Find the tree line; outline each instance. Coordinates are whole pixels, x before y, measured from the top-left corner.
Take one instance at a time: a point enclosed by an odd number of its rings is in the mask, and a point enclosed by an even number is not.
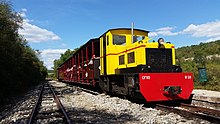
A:
[[[40,53],[34,50],[29,46],[27,42],[18,32],[19,28],[22,28],[22,22],[23,20],[19,14],[14,11],[13,10],[10,4],[6,1],[0,1],[0,104],[7,102],[7,101],[11,96],[15,96],[19,93],[21,93],[25,91],[30,87],[34,85],[37,85],[40,81],[44,80],[47,74],[47,70],[42,61],[41,62],[38,57]]]
[[[176,51],[177,64],[181,66],[183,69],[183,71],[192,72],[193,72],[194,76],[194,80],[195,88],[203,89],[214,90],[220,91],[220,40],[215,41],[206,43],[201,43],[198,45],[187,46],[179,48]],[[202,83],[199,80],[198,68],[206,68],[207,72],[208,82]]]

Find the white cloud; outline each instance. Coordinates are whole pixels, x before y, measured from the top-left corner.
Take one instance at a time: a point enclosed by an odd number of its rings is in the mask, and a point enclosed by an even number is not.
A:
[[[27,9],[21,9],[23,10],[19,13],[20,15],[20,16],[24,18],[23,27],[22,25],[23,29],[19,29],[19,34],[23,35],[25,39],[29,42],[33,42],[37,43],[47,41],[51,41],[60,40],[60,37],[51,31],[49,31],[46,29],[44,29],[32,24],[29,23],[34,21],[32,20],[30,20],[26,18],[26,13],[24,12],[27,12]]]
[[[37,42],[35,43],[39,42],[48,41],[60,40],[60,37],[55,34],[51,31],[49,31],[45,29],[43,29],[35,25],[30,24],[30,23],[24,21],[23,24],[23,29],[21,29],[20,28],[19,33],[24,36],[27,41],[32,42]]]
[[[27,12],[27,9],[22,9],[20,13],[19,11],[19,15],[23,18],[26,18],[26,13],[24,12]]]
[[[194,37],[210,37],[214,38],[216,37],[220,37],[220,21],[215,21],[213,22],[208,22],[204,24],[197,25],[193,24],[191,24],[185,29],[184,29],[182,33],[185,34],[190,34]]]
[[[25,12],[28,10],[24,8],[23,7],[22,11]]]
[[[150,32],[149,35],[151,37],[155,37],[159,35],[168,36],[172,36],[180,34],[177,32],[173,32],[171,31],[175,29],[175,27],[164,27],[162,28],[157,29],[155,32]]]
[[[220,40],[220,21],[215,21],[211,22],[208,22],[204,24],[197,25],[193,24],[191,24],[185,29],[180,33],[185,34],[189,34],[193,36],[194,37],[203,37],[208,38],[208,39],[204,41],[199,41],[202,42],[209,42],[213,41]]]
[[[44,65],[49,69],[51,69],[53,66],[53,62],[55,59],[59,59],[60,58],[60,54],[65,52],[67,50],[65,49],[45,49],[47,50],[43,50],[39,51],[41,52],[40,56],[41,54],[41,59],[44,61]]]
[[[167,36],[173,36],[181,34],[182,35],[188,34],[193,37],[198,38],[207,38],[207,40],[201,41],[199,42],[208,42],[213,41],[220,40],[220,21],[217,20],[217,21],[208,22],[203,24],[191,24],[186,27],[186,28],[181,31],[177,32],[171,32],[176,28],[174,27],[166,27],[160,28],[153,32],[150,32],[149,35],[151,37],[155,37],[160,35]]]
[[[149,35],[149,37],[155,37],[159,35],[155,32],[150,32]]]

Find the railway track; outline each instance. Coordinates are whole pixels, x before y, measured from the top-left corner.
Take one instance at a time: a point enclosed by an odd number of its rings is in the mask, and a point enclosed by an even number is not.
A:
[[[191,100],[196,101],[197,101],[206,103],[218,105],[220,104],[220,102],[212,102],[204,100],[194,99]]]
[[[99,95],[100,93],[90,90],[84,88],[78,87],[79,89],[85,92],[95,95]]]
[[[211,102],[206,100],[192,99],[192,103],[193,105],[202,106],[213,108],[215,109],[220,110],[220,102]]]
[[[71,122],[63,106],[58,98],[55,93],[52,87],[46,82],[42,87],[37,100],[29,118],[27,123],[29,124],[38,123],[64,123],[71,124]]]
[[[187,104],[179,103],[175,102],[177,103],[172,102],[173,106],[174,105],[179,107],[173,107],[162,104],[156,104],[156,108],[161,110],[169,112],[173,112],[183,116],[183,117],[190,118],[197,118],[209,121],[213,123],[220,123],[220,111],[212,109],[196,106]],[[87,89],[82,88],[80,87],[76,87],[79,89],[83,91],[91,94],[96,95],[100,94],[100,93]]]
[[[213,123],[220,123],[220,112],[219,110],[211,109],[203,107],[192,105],[181,103],[176,102],[172,102],[173,105],[178,106],[178,108],[160,104],[156,104],[156,108],[161,110],[169,112],[173,112],[181,115],[188,118],[191,117],[203,119],[209,121]],[[86,89],[78,87],[81,90],[94,95],[98,95],[100,93]],[[204,101],[202,102],[207,102],[208,104],[208,101]]]
[[[181,115],[188,118],[190,117],[191,119],[191,117],[203,119],[209,121],[213,123],[220,123],[220,111],[218,110],[211,109],[203,107],[191,105],[182,103],[172,102],[173,106],[175,103],[175,106],[179,106],[179,108],[169,106],[162,104],[164,105],[160,104],[156,104],[156,108],[161,110],[169,112],[173,112]],[[81,88],[80,88],[81,90],[94,95],[98,95],[100,93],[92,91],[87,89]],[[207,100],[206,102],[208,102]]]
[[[203,119],[209,121],[213,123],[220,123],[220,111],[212,109],[202,107],[186,104],[180,103],[176,103],[176,102],[173,104],[178,104],[179,107],[177,108],[178,107],[167,106],[169,105],[156,104],[156,108],[162,110],[169,112],[173,112],[181,115],[185,117],[191,118],[192,117]]]

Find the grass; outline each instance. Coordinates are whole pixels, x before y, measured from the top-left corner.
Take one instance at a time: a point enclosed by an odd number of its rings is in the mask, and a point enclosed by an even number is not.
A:
[[[216,85],[204,84],[199,83],[201,84],[197,83],[195,83],[194,85],[194,89],[198,89],[209,90],[216,91],[220,91],[220,85]]]

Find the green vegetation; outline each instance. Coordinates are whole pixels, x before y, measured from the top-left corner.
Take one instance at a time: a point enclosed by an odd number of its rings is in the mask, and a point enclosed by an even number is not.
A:
[[[48,75],[47,76],[48,79],[55,79],[54,76],[54,70],[47,70]]]
[[[42,61],[40,61],[38,57],[39,53],[33,50],[27,43],[18,33],[18,29],[21,28],[22,20],[22,18],[17,13],[12,10],[11,5],[4,1],[0,1],[0,78],[0,106],[2,103],[6,103],[6,99],[16,95],[25,91],[31,86],[38,84],[40,81],[44,80],[47,74],[47,70]]]
[[[200,89],[204,89],[220,91],[220,40],[218,40],[218,41],[206,43],[200,43],[199,45],[195,45],[178,48],[176,51],[177,60],[177,64],[181,66],[183,70],[183,71],[192,72],[194,73],[194,76],[195,88]],[[199,81],[198,68],[200,67],[206,67],[207,70],[208,82],[204,83],[200,83]]]

